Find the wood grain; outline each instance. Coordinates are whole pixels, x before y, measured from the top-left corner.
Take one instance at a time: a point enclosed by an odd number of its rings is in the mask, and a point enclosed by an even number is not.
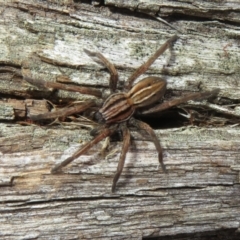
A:
[[[86,1],[26,1],[22,0],[14,1],[6,0],[0,4],[1,19],[0,28],[0,94],[1,98],[0,117],[0,223],[0,239],[141,239],[145,237],[163,237],[184,234],[217,232],[223,229],[236,231],[239,227],[240,198],[239,179],[240,161],[239,146],[240,132],[237,118],[240,88],[239,84],[240,60],[239,45],[239,5],[237,1],[226,1],[219,3],[215,1],[179,3],[175,1],[151,1],[105,1],[105,6],[99,6],[97,1],[92,5]],[[157,154],[153,144],[145,133],[131,129],[132,145],[127,155],[125,166],[114,195],[111,191],[112,179],[116,169],[122,143],[114,140],[110,145],[105,158],[101,154],[102,143],[95,146],[86,154],[64,168],[62,173],[55,175],[50,174],[50,170],[53,165],[68,157],[85,142],[90,140],[89,129],[74,124],[50,125],[41,126],[36,123],[21,125],[16,122],[23,121],[33,113],[44,113],[52,107],[45,100],[60,102],[93,100],[99,103],[103,100],[92,96],[60,90],[38,88],[26,82],[22,77],[6,70],[12,68],[25,76],[54,82],[58,81],[87,86],[96,87],[102,91],[105,98],[109,93],[108,84],[109,74],[105,68],[84,53],[84,48],[93,51],[97,50],[115,64],[120,76],[120,87],[132,72],[148,58],[166,39],[177,33],[180,38],[171,50],[162,55],[143,77],[151,75],[164,77],[168,83],[167,97],[173,97],[192,92],[220,89],[219,98],[213,103],[233,112],[233,115],[222,115],[231,123],[235,117],[234,124],[213,125],[208,127],[186,126],[176,128],[156,130],[157,135],[164,150],[164,160],[168,173],[164,174],[158,166]],[[182,34],[155,19],[155,15],[163,17],[176,28],[181,29]]]

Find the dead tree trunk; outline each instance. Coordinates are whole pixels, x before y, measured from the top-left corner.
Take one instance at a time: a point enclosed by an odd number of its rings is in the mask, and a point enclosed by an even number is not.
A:
[[[124,1],[91,1],[69,1],[5,0],[0,3],[1,16],[0,33],[0,92],[1,96],[0,117],[0,203],[0,239],[141,239],[146,237],[173,236],[183,234],[188,238],[194,239],[194,232],[206,236],[212,236],[219,232],[227,239],[240,238],[235,231],[239,228],[240,214],[240,192],[239,181],[240,159],[239,98],[240,90],[239,83],[240,61],[239,44],[240,28],[239,3],[230,0],[219,3],[215,1],[192,1],[181,3],[174,1]],[[192,125],[162,129],[156,131],[164,151],[164,162],[169,173],[165,174],[158,167],[157,155],[153,144],[138,132],[132,130],[133,144],[128,153],[124,169],[115,194],[110,193],[112,178],[116,169],[122,142],[111,142],[108,156],[104,158],[99,154],[100,144],[94,147],[85,155],[75,161],[60,174],[54,175],[50,174],[50,170],[53,165],[69,156],[83,143],[91,139],[88,129],[74,125],[48,125],[42,126],[26,121],[29,115],[49,111],[51,104],[45,100],[66,102],[79,100],[94,99],[100,102],[98,97],[47,88],[39,88],[28,83],[17,73],[50,82],[63,81],[100,89],[105,96],[109,93],[108,84],[109,74],[103,66],[95,62],[84,53],[83,49],[96,50],[104,54],[118,68],[121,84],[140,65],[167,39],[176,33],[180,37],[172,49],[159,58],[145,75],[161,76],[169,82],[166,98],[191,92],[220,89],[219,98],[214,102],[197,102],[182,106],[181,111],[189,117]],[[199,116],[198,111],[205,113],[210,111],[214,115],[194,126]],[[176,30],[156,18],[161,17],[168,21]],[[174,109],[176,114],[180,109]],[[198,117],[194,117],[195,110]],[[161,117],[154,121],[161,121]]]

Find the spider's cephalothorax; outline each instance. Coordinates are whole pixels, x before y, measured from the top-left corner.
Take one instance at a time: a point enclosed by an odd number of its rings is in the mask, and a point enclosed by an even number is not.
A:
[[[162,150],[159,141],[152,128],[147,124],[134,118],[134,113],[137,108],[141,114],[148,114],[160,111],[190,100],[201,98],[207,98],[217,94],[219,90],[215,90],[207,92],[190,94],[179,99],[175,99],[167,102],[160,103],[153,107],[151,105],[161,99],[166,89],[166,81],[158,77],[148,77],[143,79],[133,86],[133,82],[142,74],[143,74],[158,57],[177,40],[177,36],[175,35],[169,39],[142,65],[129,77],[122,92],[117,93],[118,74],[113,64],[108,61],[101,53],[90,52],[89,50],[84,50],[89,56],[98,58],[108,69],[110,73],[110,83],[109,83],[111,94],[105,101],[100,109],[96,113],[99,122],[101,126],[96,132],[95,137],[70,157],[66,159],[52,168],[51,172],[55,173],[78,157],[85,153],[87,151],[94,145],[103,139],[111,135],[115,132],[121,130],[123,137],[123,145],[116,173],[113,180],[112,189],[114,193],[117,182],[121,174],[124,164],[127,151],[130,144],[130,132],[128,128],[130,125],[146,131],[150,136],[155,146],[158,153],[158,160],[162,167],[163,171],[166,171],[163,163],[162,154]],[[79,91],[86,94],[96,95],[96,90],[81,88],[80,86]],[[80,111],[84,111],[93,105],[94,105],[94,102],[87,102],[79,107]],[[44,114],[44,118],[52,117],[52,114]],[[73,113],[74,108],[64,112]],[[41,82],[37,82],[38,85],[43,83]],[[43,86],[47,86],[45,82]],[[38,115],[35,119],[39,119]]]

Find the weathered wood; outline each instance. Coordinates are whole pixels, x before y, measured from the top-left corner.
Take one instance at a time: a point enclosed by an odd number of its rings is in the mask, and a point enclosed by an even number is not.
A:
[[[21,71],[22,75],[54,82],[64,81],[97,88],[103,91],[104,98],[109,92],[108,85],[109,74],[103,66],[85,54],[83,49],[97,50],[115,64],[120,76],[120,84],[166,40],[177,31],[149,16],[157,14],[161,17],[171,17],[171,24],[183,32],[173,48],[158,59],[144,76],[152,75],[164,77],[168,83],[168,90],[166,98],[190,92],[220,89],[220,97],[210,109],[222,103],[223,112],[229,111],[234,116],[238,116],[240,54],[238,50],[240,30],[236,24],[240,19],[238,14],[239,8],[237,1],[212,2],[194,1],[186,3],[171,1],[152,2],[146,1],[105,1],[105,6],[99,7],[74,1],[8,1],[0,3],[1,16],[0,33],[0,91],[1,97],[0,122],[0,233],[1,239],[56,239],[139,239],[150,236],[171,236],[196,232],[209,232],[224,229],[234,230],[239,228],[240,196],[239,179],[240,161],[239,146],[240,132],[238,126],[225,125],[220,127],[186,127],[155,130],[164,150],[164,159],[168,172],[164,174],[158,164],[156,151],[148,136],[132,129],[133,143],[127,155],[126,163],[115,194],[111,193],[112,178],[116,169],[122,142],[111,142],[105,158],[100,154],[101,144],[96,145],[85,155],[74,161],[71,165],[64,168],[62,173],[55,175],[50,174],[51,166],[69,156],[85,142],[90,139],[89,130],[81,126],[70,124],[39,126],[34,124],[18,125],[16,121],[32,114],[41,113],[49,109],[45,99],[56,102],[64,102],[78,100],[83,101],[91,99],[98,102],[103,101],[93,96],[59,90],[38,88],[28,83],[13,71]],[[198,22],[188,16],[199,16]],[[221,116],[230,119],[230,114]]]
[[[42,114],[43,113],[49,112],[48,102],[46,100],[42,100],[28,99],[24,100],[12,99],[7,98],[3,100],[0,100],[0,119],[3,120],[13,120],[26,119],[26,116]]]

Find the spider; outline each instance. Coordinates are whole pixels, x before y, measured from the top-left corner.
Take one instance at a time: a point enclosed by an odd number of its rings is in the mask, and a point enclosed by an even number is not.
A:
[[[111,93],[109,97],[105,100],[103,104],[95,113],[95,118],[101,126],[95,132],[94,138],[81,147],[78,151],[68,158],[56,165],[51,169],[51,173],[57,173],[62,168],[67,165],[80,156],[85,153],[94,145],[115,132],[120,130],[123,137],[123,144],[116,172],[113,178],[112,188],[112,192],[116,190],[116,185],[123,170],[126,154],[130,145],[130,134],[129,127],[133,126],[141,130],[145,130],[150,136],[156,148],[158,155],[158,160],[164,172],[166,172],[166,168],[163,162],[162,149],[158,139],[153,129],[146,123],[136,119],[134,116],[137,112],[143,114],[148,114],[161,111],[189,100],[208,98],[217,94],[218,93],[218,89],[211,91],[190,94],[178,99],[174,99],[170,101],[164,102],[156,105],[155,103],[162,98],[165,92],[167,83],[164,79],[152,76],[144,78],[134,85],[133,84],[135,80],[147,70],[156,59],[170,47],[171,47],[178,37],[175,35],[170,38],[143,64],[129,77],[122,92],[117,92],[118,73],[113,64],[108,61],[100,52],[94,52],[84,49],[84,52],[91,57],[97,57],[106,67],[110,73],[109,85]],[[96,104],[92,100],[79,106],[77,110],[73,107],[62,113],[51,113],[34,116],[32,116],[32,119],[37,120],[45,118],[53,118],[63,114],[67,115],[77,111],[82,112]],[[49,87],[49,84],[41,80],[36,81],[25,76],[24,79],[33,84],[39,86]],[[99,96],[99,92],[91,89],[80,88],[79,91],[83,93]],[[59,87],[60,86],[53,85],[53,87]],[[74,91],[74,88],[69,90]]]

